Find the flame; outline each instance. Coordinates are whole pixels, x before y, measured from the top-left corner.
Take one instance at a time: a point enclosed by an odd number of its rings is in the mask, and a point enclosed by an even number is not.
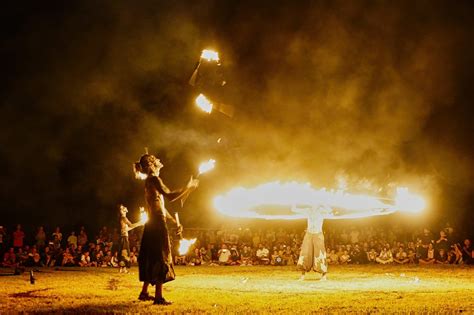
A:
[[[143,224],[147,223],[148,219],[149,219],[148,214],[145,210],[144,207],[140,207],[139,210],[140,208],[140,222],[144,223]]]
[[[201,94],[196,98],[195,102],[197,106],[207,113],[211,113],[213,108],[213,104],[202,94]]]
[[[392,211],[407,209],[411,206],[416,206],[421,209],[420,197],[407,193],[399,197],[403,202],[399,201],[394,204],[383,202],[379,197],[367,195],[347,193],[341,190],[333,191],[329,191],[324,188],[318,190],[313,188],[309,183],[304,184],[293,182],[286,183],[274,182],[270,182],[258,186],[252,189],[248,189],[240,187],[233,189],[224,195],[218,196],[214,199],[214,206],[220,212],[228,216],[246,218],[277,219],[287,220],[294,219],[300,219],[305,216],[301,214],[277,215],[272,215],[262,214],[257,212],[258,208],[266,205],[275,206],[291,207],[295,205],[303,205],[307,207],[317,207],[343,209],[360,213],[360,217],[365,216],[376,215],[375,211],[371,214],[371,210],[384,209]]]
[[[136,179],[144,180],[148,177],[147,174],[145,174],[140,172],[136,172],[135,175]]]
[[[426,206],[426,203],[424,199],[417,195],[410,193],[406,187],[398,187],[395,199],[395,207],[400,210],[408,212],[417,213],[421,212]]]
[[[209,171],[213,169],[215,166],[216,161],[214,159],[210,159],[206,162],[204,162],[200,164],[199,169],[199,175]]]
[[[218,52],[212,50],[206,49],[205,49],[202,51],[201,58],[206,60],[209,61],[214,61],[219,62],[219,59]]]
[[[190,246],[194,244],[196,242],[196,238],[192,239],[181,239],[179,244],[179,248],[178,250],[180,255],[185,255],[189,250]]]

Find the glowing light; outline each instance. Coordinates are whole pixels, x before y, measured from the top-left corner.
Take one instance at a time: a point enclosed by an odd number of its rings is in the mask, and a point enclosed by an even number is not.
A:
[[[426,203],[424,199],[417,195],[410,193],[406,187],[399,187],[396,194],[395,201],[395,208],[401,211],[406,212],[418,213],[422,211],[426,207]]]
[[[210,114],[211,113],[213,108],[213,104],[202,94],[201,94],[196,98],[195,102],[197,106],[205,112]]]
[[[143,224],[147,223],[148,219],[149,219],[148,214],[145,210],[144,207],[140,207],[139,210],[140,208],[140,222]]]
[[[206,49],[202,51],[201,58],[204,59],[208,61],[214,61],[219,62],[219,59],[218,52],[212,50]]]
[[[335,209],[344,209],[353,213],[352,217],[363,217],[392,212],[403,209],[419,209],[422,205],[422,198],[404,191],[398,193],[399,199],[393,204],[382,201],[379,197],[367,195],[346,193],[341,190],[333,191],[328,191],[324,188],[318,190],[311,187],[309,183],[304,184],[293,182],[286,183],[274,182],[270,182],[258,186],[252,189],[248,189],[240,187],[233,189],[224,195],[218,196],[214,199],[214,205],[217,210],[223,214],[234,217],[249,218],[274,219],[283,220],[300,219],[306,216],[302,214],[274,215],[258,213],[258,209],[264,206],[268,206],[291,207],[296,205],[306,207],[321,207],[332,210]]]
[[[140,172],[136,172],[135,175],[136,179],[145,180],[148,176],[145,174]]]
[[[188,252],[190,247],[196,242],[196,238],[192,239],[181,239],[180,241],[179,248],[178,250],[180,255],[184,255]]]
[[[215,166],[216,161],[214,159],[210,159],[206,162],[204,162],[200,164],[199,169],[199,175],[209,171],[213,169]]]

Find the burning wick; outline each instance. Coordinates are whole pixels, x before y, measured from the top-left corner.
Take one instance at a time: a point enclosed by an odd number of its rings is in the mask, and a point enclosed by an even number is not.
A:
[[[211,113],[213,108],[213,104],[202,94],[198,94],[200,95],[196,98],[195,102],[198,107],[205,112],[210,114]]]
[[[202,50],[201,59],[204,59],[208,61],[214,61],[219,62],[219,59],[218,52],[212,50],[206,49]]]
[[[148,219],[149,219],[148,216],[147,212],[145,211],[144,207],[140,207],[139,210],[140,208],[140,220],[143,224],[147,223]]]
[[[210,159],[206,162],[204,162],[200,164],[199,168],[199,172],[198,176],[211,170],[215,167],[215,165],[216,161],[214,159]]]

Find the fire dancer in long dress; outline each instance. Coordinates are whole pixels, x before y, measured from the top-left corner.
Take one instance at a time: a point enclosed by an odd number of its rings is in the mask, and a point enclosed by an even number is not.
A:
[[[131,264],[130,259],[130,247],[128,237],[128,232],[133,229],[145,223],[140,221],[132,224],[127,217],[128,209],[124,205],[120,204],[119,206],[120,218],[120,228],[121,234],[118,253],[119,266],[120,266],[119,273],[128,273],[128,267],[129,269]]]
[[[359,212],[352,214],[340,215],[336,215],[330,207],[322,205],[303,208],[298,208],[295,206],[291,207],[293,212],[306,215],[308,224],[306,232],[302,244],[297,266],[302,272],[300,280],[304,280],[306,272],[313,270],[321,274],[321,280],[327,280],[328,265],[323,232],[322,227],[325,219],[347,219],[378,215],[383,215],[395,212],[395,210],[383,209],[374,209],[363,212]]]
[[[139,278],[143,283],[142,291],[139,296],[139,300],[154,300],[154,304],[167,305],[172,303],[164,299],[162,292],[163,284],[167,282],[175,279],[170,243],[166,221],[168,219],[172,220],[176,225],[175,219],[166,211],[164,204],[164,197],[174,201],[194,189],[198,186],[198,180],[191,178],[185,188],[174,191],[170,191],[162,181],[159,176],[160,170],[163,166],[158,158],[149,154],[145,154],[134,165],[136,176],[145,174],[145,198],[147,203],[149,215],[148,221],[144,229],[138,260],[139,266]],[[155,298],[151,297],[148,292],[148,288],[150,284],[156,286]],[[177,227],[182,230],[182,225]]]

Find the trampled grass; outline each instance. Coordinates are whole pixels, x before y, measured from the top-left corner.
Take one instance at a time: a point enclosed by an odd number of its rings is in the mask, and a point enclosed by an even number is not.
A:
[[[141,285],[138,279],[136,266],[129,274],[119,274],[117,269],[66,269],[58,270],[42,269],[35,273],[37,280],[35,284],[30,284],[28,274],[0,277],[0,313],[20,312],[61,313],[145,313],[157,312],[178,313],[383,313],[456,313],[461,312],[474,313],[474,268],[463,266],[392,266],[365,265],[361,266],[330,266],[328,281],[320,281],[316,273],[309,273],[304,281],[298,281],[299,274],[294,267],[266,267],[262,266],[244,267],[211,267],[207,266],[193,267],[176,267],[177,279],[165,285],[165,297],[175,302],[169,306],[155,306],[150,302],[141,302],[137,300]],[[4,268],[1,273],[9,271]]]

